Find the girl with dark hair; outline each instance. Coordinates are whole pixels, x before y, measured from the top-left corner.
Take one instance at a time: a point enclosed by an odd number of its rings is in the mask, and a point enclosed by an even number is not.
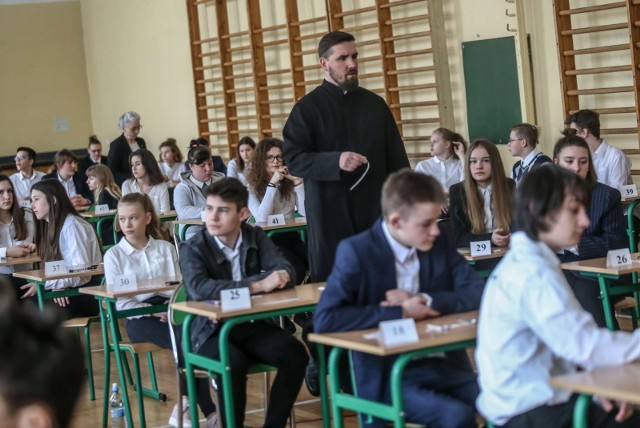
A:
[[[249,209],[257,222],[267,222],[269,215],[282,214],[286,220],[293,219],[295,211],[304,216],[305,212],[304,197],[305,199],[303,180],[290,174],[284,164],[282,140],[270,138],[258,142],[252,166],[247,175],[249,194]],[[296,269],[297,283],[301,283],[306,274],[308,267],[308,257],[306,244],[302,242],[297,232],[275,234],[272,239]]]
[[[465,174],[464,181],[450,187],[450,209],[456,247],[469,247],[470,242],[490,240],[494,246],[507,248],[512,227],[512,217],[513,195],[515,184],[513,180],[505,177],[504,169],[500,155],[495,145],[491,141],[484,139],[477,139],[470,146],[465,159]]]
[[[626,222],[624,218],[620,191],[598,182],[589,147],[585,140],[577,135],[571,130],[562,138],[557,141],[553,154],[555,164],[576,174],[587,182],[590,193],[590,201],[587,212],[590,224],[585,230],[577,244],[562,249],[559,256],[562,262],[576,261],[602,257],[606,257],[608,251],[627,247]],[[606,323],[599,288],[593,279],[583,277],[577,273],[567,272],[567,279],[578,300],[585,309],[592,314],[598,326],[605,327]]]
[[[135,192],[143,193],[149,196],[157,213],[164,213],[170,211],[170,198],[166,181],[153,155],[149,150],[143,149],[139,149],[131,154],[129,158],[133,178],[127,180],[123,183],[122,190],[122,196]]]
[[[71,203],[62,185],[56,179],[47,179],[34,184],[31,191],[32,209],[36,218],[35,241],[37,252],[43,263],[47,262],[63,260],[67,267],[97,265],[103,261],[95,232],[91,225],[80,216]],[[92,316],[98,313],[97,301],[91,296],[62,297],[53,299],[57,304],[65,309],[69,317]],[[44,289],[51,291],[74,287],[78,287],[89,284],[92,279],[91,275],[47,281]],[[30,297],[36,295],[36,284],[27,284],[21,287],[25,291],[22,298]]]
[[[34,222],[31,210],[20,207],[15,194],[12,182],[8,176],[0,173],[0,258],[11,257],[23,257],[35,252],[35,244],[33,244],[34,232]],[[13,272],[32,269],[33,265],[0,266],[0,274],[7,277],[15,286],[21,286],[25,284],[25,281],[12,276]]]
[[[243,137],[238,143],[236,157],[230,161],[227,167],[227,177],[231,177],[239,179],[243,184],[247,185],[246,174],[250,167],[255,153],[256,143],[249,137]]]

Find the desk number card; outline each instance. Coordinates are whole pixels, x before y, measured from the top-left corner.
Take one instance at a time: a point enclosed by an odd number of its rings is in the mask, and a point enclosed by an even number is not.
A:
[[[113,287],[114,291],[119,291],[119,292],[137,290],[137,278],[132,274],[124,274],[122,275],[116,275],[114,278],[114,282]]]
[[[411,318],[404,318],[406,319],[401,319],[389,321],[384,321],[379,323],[379,331],[383,346],[388,347],[401,345],[418,342],[419,339],[416,327],[415,320]]]
[[[95,205],[95,213],[97,214],[108,213],[110,210],[108,205],[106,204]]]
[[[470,251],[472,257],[479,256],[490,255],[492,251],[491,248],[491,243],[490,239],[485,241],[476,241],[470,243]]]
[[[45,265],[45,276],[51,276],[64,274],[68,273],[68,269],[63,259],[58,261],[46,262]]]
[[[632,263],[630,252],[628,248],[624,248],[617,250],[612,250],[608,251],[607,255],[606,266],[609,267],[614,267],[628,265]]]
[[[638,196],[637,186],[634,184],[629,184],[631,185],[627,185],[621,186],[620,190],[622,195],[622,197],[627,197]]]
[[[267,224],[270,226],[274,226],[283,225],[285,224],[285,219],[283,214],[277,214],[273,215],[269,215],[267,220]]]
[[[31,202],[28,200],[22,200],[24,201],[20,201],[19,205],[24,208],[30,208],[31,206]]]
[[[222,290],[220,293],[221,303],[221,307],[222,311],[227,311],[247,309],[251,308],[251,301],[249,289],[248,287],[242,287],[244,288],[239,288],[227,290]]]

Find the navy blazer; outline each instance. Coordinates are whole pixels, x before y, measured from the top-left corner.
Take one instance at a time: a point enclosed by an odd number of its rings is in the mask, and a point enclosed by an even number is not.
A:
[[[608,251],[628,247],[629,244],[620,193],[618,190],[601,183],[596,183],[592,189],[590,205],[587,210],[587,215],[590,221],[590,226],[584,231],[578,246],[579,256],[566,250],[560,257],[562,262],[566,262],[596,258],[606,257]]]
[[[127,179],[132,177],[131,166],[130,168],[129,157],[132,152],[127,140],[122,133],[120,136],[110,143],[107,161],[107,165],[111,170],[114,176],[115,180],[119,187],[122,187],[122,183]],[[141,149],[147,147],[144,139],[137,137],[136,141]]]
[[[512,177],[517,184],[532,170],[539,166],[540,166],[546,163],[551,163],[552,159],[548,156],[541,152],[538,153],[538,154],[518,179],[517,177],[517,173],[522,163],[522,160],[517,161],[512,168]]]
[[[384,235],[381,219],[374,226],[364,232],[342,241],[338,247],[335,264],[314,315],[314,329],[319,333],[357,330],[377,327],[380,322],[402,318],[402,307],[381,307],[379,303],[385,300],[386,291],[397,288],[394,255]],[[441,226],[441,233],[428,252],[417,251],[420,264],[420,292],[429,294],[432,298],[432,308],[444,315],[478,309],[483,291],[484,282],[450,242]],[[379,357],[355,352],[353,357],[356,386],[359,396],[381,402],[388,401],[390,370],[395,357]]]
[[[83,180],[80,174],[76,170],[76,172],[72,177],[76,191],[76,193],[82,196],[87,199],[93,204],[94,202],[94,197],[93,193],[89,188],[85,180]],[[51,179],[59,180],[58,173],[56,170],[51,173],[43,176],[42,180]]]
[[[466,193],[464,189],[464,183],[460,182],[451,186],[449,191],[450,213],[450,217],[452,222],[454,241],[457,248],[464,248],[470,246],[470,242],[490,240],[492,233],[477,234],[471,233],[471,222],[468,214]],[[507,177],[508,185],[512,192],[515,190],[515,181]],[[509,229],[513,232],[513,221]]]

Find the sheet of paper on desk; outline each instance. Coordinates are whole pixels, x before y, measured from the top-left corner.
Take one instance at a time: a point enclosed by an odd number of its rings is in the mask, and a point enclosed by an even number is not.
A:
[[[368,333],[363,335],[363,338],[367,340],[378,340],[380,339],[380,335],[379,331],[375,331],[375,332]]]
[[[449,324],[439,325],[431,324],[427,324],[425,330],[428,333],[440,333],[445,332],[452,329],[474,326],[478,323],[476,317],[468,320],[463,319],[459,319],[457,322]]]

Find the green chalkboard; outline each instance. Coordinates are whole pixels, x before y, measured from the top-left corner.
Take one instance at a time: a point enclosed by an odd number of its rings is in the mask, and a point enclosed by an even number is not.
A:
[[[498,144],[507,144],[510,128],[522,121],[516,58],[515,41],[514,37],[500,38],[467,42],[462,43],[463,63],[467,103],[467,112],[469,135],[470,141],[479,138],[487,138]]]

